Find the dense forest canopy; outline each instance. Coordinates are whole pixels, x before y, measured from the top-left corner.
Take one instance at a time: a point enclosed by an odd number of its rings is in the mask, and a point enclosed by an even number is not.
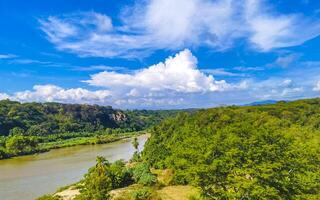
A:
[[[176,115],[180,110],[124,110],[114,109],[109,106],[71,104],[51,103],[21,103],[3,99],[0,103],[0,159],[9,158],[15,156],[30,154],[46,151],[51,149],[84,144],[98,144],[111,142],[133,134],[138,134],[139,131],[145,130],[158,123],[165,118]]]
[[[113,129],[121,129],[121,131],[139,131],[156,124],[165,118],[178,112],[174,111],[157,110],[153,111],[141,110],[122,110],[114,109],[108,106],[71,104],[51,103],[22,103],[6,100],[2,100],[0,103],[0,136],[15,135],[42,136],[53,134],[57,134],[71,132],[91,132],[108,128]]]
[[[291,102],[280,102],[270,105],[240,107],[236,106],[224,107],[200,110],[194,113],[182,113],[174,118],[166,120],[153,128],[151,137],[146,144],[143,153],[143,157],[152,167],[165,169],[169,168],[174,170],[173,184],[190,184],[200,187],[204,196],[210,199],[320,199],[320,181],[320,99],[311,99]]]

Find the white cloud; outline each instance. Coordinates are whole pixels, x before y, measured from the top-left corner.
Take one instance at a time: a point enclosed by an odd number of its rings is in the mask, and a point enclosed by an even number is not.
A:
[[[250,96],[260,99],[268,99],[279,100],[297,98],[302,97],[305,90],[303,86],[299,85],[292,80],[287,78],[286,79],[280,78],[269,78],[269,79],[261,81],[254,82],[250,83],[251,87],[249,91],[250,92]]]
[[[42,61],[31,59],[13,59],[9,61],[9,63],[14,64],[45,64],[43,65],[53,64],[50,62]]]
[[[204,92],[211,92],[229,90],[234,87],[223,80],[215,80],[212,75],[206,75],[197,69],[197,60],[189,50],[184,50],[172,57],[167,58],[165,61],[138,71],[133,74],[125,74],[114,72],[105,71],[92,75],[90,80],[83,81],[91,85],[110,88],[137,88],[144,90],[155,92],[164,91],[172,91],[181,93]]]
[[[94,65],[92,66],[82,66],[74,67],[73,70],[76,71],[98,71],[109,70],[113,71],[128,70],[127,68],[118,66],[114,66],[98,65]]]
[[[136,1],[135,5],[124,10],[120,22],[116,26],[112,24],[111,18],[103,14],[94,12],[82,12],[61,16],[52,16],[40,20],[41,28],[46,34],[49,41],[56,45],[58,49],[75,53],[81,56],[108,57],[139,57],[144,56],[158,49],[166,49],[177,50],[189,47],[207,46],[216,50],[230,49],[239,38],[248,41],[250,45],[259,50],[268,51],[277,48],[299,45],[306,41],[319,35],[320,27],[319,20],[308,19],[300,14],[279,14],[266,1],[258,0],[219,0],[215,1],[203,0],[151,0],[147,1]]]
[[[0,54],[0,59],[9,59],[17,57],[16,55],[10,54]]]
[[[165,61],[131,73],[108,71],[93,74],[90,80],[82,81],[92,86],[103,88],[95,91],[81,88],[77,88],[65,89],[55,85],[35,85],[31,91],[29,90],[17,92],[11,95],[3,95],[3,98],[8,98],[24,102],[31,101],[43,102],[52,101],[68,103],[87,103],[94,104],[111,105],[119,107],[140,107],[165,108],[177,106],[184,107],[188,107],[191,101],[211,94],[238,91],[244,90],[248,88],[248,83],[245,81],[235,84],[228,83],[224,80],[217,80],[211,75],[207,75],[199,70],[197,64],[197,60],[188,49],[175,54],[175,56],[167,58]]]
[[[320,83],[314,80],[319,80],[319,69],[314,61],[314,68],[309,67],[299,68],[299,72],[288,74],[287,78],[279,77],[274,77],[267,79],[237,79],[232,81],[220,80],[215,79],[213,75],[209,75],[200,70],[197,65],[197,58],[188,50],[184,50],[160,63],[135,71],[128,72],[124,71],[117,72],[105,65],[107,71],[93,74],[89,80],[84,81],[85,86],[92,89],[76,88],[64,88],[54,85],[35,85],[32,90],[21,91],[11,94],[0,93],[0,99],[4,99],[8,98],[19,101],[24,102],[34,101],[41,102],[53,101],[67,103],[82,103],[106,105],[110,105],[122,108],[179,108],[202,107],[210,107],[225,104],[236,104],[268,99],[281,100],[316,96],[320,88]],[[226,75],[227,71],[218,68],[215,72]],[[308,80],[301,77],[301,73],[308,74]],[[250,69],[245,69],[241,67],[237,70],[261,70],[256,68]],[[104,67],[96,67],[98,68],[104,69]]]
[[[261,71],[265,70],[265,68],[260,66],[258,67],[249,67],[241,66],[237,66],[232,69],[243,72],[252,71]]]
[[[313,88],[313,91],[317,91],[316,92],[320,91],[320,81],[318,81]]]
[[[218,68],[214,69],[204,69],[200,71],[213,75],[220,76],[245,76],[245,74],[239,73],[235,73],[228,71],[224,70],[226,69],[221,68]]]
[[[9,98],[9,95],[5,93],[0,93],[0,100],[7,99]]]
[[[287,67],[297,60],[299,56],[296,54],[288,54],[290,55],[282,56],[277,58],[274,64],[283,68],[286,68]]]
[[[26,101],[49,102],[55,101],[56,102],[80,103],[102,103],[110,96],[110,92],[106,90],[90,91],[82,88],[64,89],[60,87],[53,85],[35,85],[32,91],[27,90],[25,91],[15,93],[14,95],[9,98],[23,102]]]
[[[284,15],[273,13],[271,6],[267,5],[264,1],[256,0],[247,0],[245,8],[246,19],[250,27],[250,31],[252,34],[249,40],[258,48],[264,51],[267,51],[271,49],[276,48],[286,47],[299,45],[306,41],[315,37],[319,35],[320,25],[319,21],[315,20],[311,22],[297,14],[288,14]]]

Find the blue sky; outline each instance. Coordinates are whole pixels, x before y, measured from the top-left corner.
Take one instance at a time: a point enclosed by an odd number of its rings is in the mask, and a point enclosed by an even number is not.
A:
[[[52,101],[71,103],[84,103],[106,105],[122,108],[171,108],[210,107],[228,104],[239,104],[270,99],[283,100],[317,97],[320,93],[320,2],[316,0],[282,0],[278,1],[264,0],[153,0],[149,1],[87,0],[26,1],[10,0],[0,0],[0,99],[8,98],[24,102],[35,101],[39,102]]]

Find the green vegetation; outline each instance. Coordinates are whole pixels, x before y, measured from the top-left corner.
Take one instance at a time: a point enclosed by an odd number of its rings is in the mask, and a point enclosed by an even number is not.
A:
[[[50,103],[22,103],[6,100],[2,100],[0,103],[0,136],[18,135],[37,136],[46,136],[58,134],[75,133],[90,133],[103,130],[112,133],[139,131],[143,130],[158,123],[163,119],[173,115],[179,112],[174,110],[170,111],[162,110],[157,111],[137,110],[117,110],[109,106],[87,105],[72,104]]]
[[[235,106],[199,110],[192,113],[180,113],[174,118],[170,118],[153,127],[151,131],[151,136],[145,145],[144,150],[139,153],[137,140],[133,140],[132,144],[136,148],[136,152],[129,163],[124,163],[120,161],[111,164],[103,159],[98,159],[95,167],[91,168],[81,183],[81,193],[76,198],[82,199],[147,200],[174,199],[178,200],[235,199],[289,199],[299,200],[320,199],[320,99],[311,99],[291,102],[280,102],[270,105],[248,106],[241,107]]]
[[[100,200],[111,199],[110,191],[115,189],[122,188],[130,185],[134,183],[137,183],[141,185],[150,186],[154,185],[156,182],[156,176],[151,173],[149,166],[145,163],[139,163],[131,167],[126,166],[124,162],[120,160],[113,163],[110,163],[102,157],[97,157],[97,163],[94,167],[90,168],[88,172],[85,176],[83,181],[81,181],[81,193],[75,198],[81,200]],[[141,196],[145,196],[148,194],[141,191],[136,191],[131,194],[134,196],[134,199],[141,199]]]
[[[173,175],[172,184],[189,184],[201,188],[202,198],[215,199],[320,199],[320,192],[320,114],[320,99],[311,99],[292,102],[282,102],[272,105],[239,107],[235,106],[217,108],[202,110],[192,114],[182,113],[173,119],[169,119],[154,128],[150,138],[146,143],[142,158],[148,162],[151,166],[160,169],[173,169]]]
[[[165,118],[175,115],[178,111],[169,111],[161,110],[157,111],[135,110],[118,110],[108,106],[86,105],[51,103],[22,103],[6,100],[0,101],[0,159],[46,151],[50,149],[78,145],[107,143],[138,134],[143,130],[155,125]]]

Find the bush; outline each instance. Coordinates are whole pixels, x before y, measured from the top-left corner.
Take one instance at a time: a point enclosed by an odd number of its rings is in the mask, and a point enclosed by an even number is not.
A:
[[[133,183],[132,177],[132,173],[126,168],[125,163],[121,160],[119,160],[110,165],[107,175],[111,178],[112,184],[112,188],[114,189],[127,186]]]
[[[5,149],[6,148],[0,147],[0,159],[3,159],[8,157],[8,155]]]
[[[149,189],[145,188],[141,188],[143,189],[134,190],[131,195],[133,200],[147,200],[151,199],[151,196],[152,194]]]
[[[146,163],[138,163],[133,169],[133,178],[135,181],[136,182],[143,185],[148,186],[155,184],[157,181],[157,180],[156,176],[152,174],[150,170],[150,166]]]
[[[135,151],[130,161],[133,162],[141,162],[141,158],[140,153],[139,153],[136,151]]]

